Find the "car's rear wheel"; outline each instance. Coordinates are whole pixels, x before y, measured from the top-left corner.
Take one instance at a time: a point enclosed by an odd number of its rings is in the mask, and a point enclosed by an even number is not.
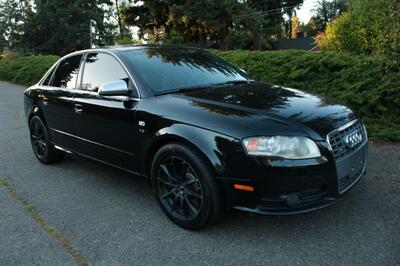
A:
[[[63,156],[62,152],[55,149],[54,145],[50,142],[49,135],[48,131],[45,125],[39,116],[33,116],[30,121],[29,125],[30,131],[30,138],[33,150],[36,157],[39,161],[45,164],[55,163],[61,160]]]
[[[223,205],[215,177],[209,166],[200,153],[189,146],[175,143],[162,147],[156,154],[153,161],[151,171],[153,188],[158,201],[162,209],[166,214],[175,224],[188,229],[199,229],[213,223],[222,216],[223,210]]]

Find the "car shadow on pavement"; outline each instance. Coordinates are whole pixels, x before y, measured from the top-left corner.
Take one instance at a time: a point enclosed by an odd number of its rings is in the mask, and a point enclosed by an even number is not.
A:
[[[267,253],[274,262],[286,255],[288,263],[308,262],[310,258],[315,259],[314,264],[320,264],[319,257],[330,257],[335,261],[350,264],[377,263],[383,261],[392,262],[399,250],[398,229],[399,213],[393,210],[400,209],[399,188],[391,186],[383,179],[366,176],[350,191],[334,205],[311,213],[291,216],[260,216],[232,210],[227,211],[223,220],[214,225],[199,231],[190,231],[180,228],[169,221],[158,206],[147,180],[141,177],[88,160],[78,160],[68,155],[62,162],[52,165],[43,165],[33,160],[30,179],[38,180],[27,185],[22,181],[18,184],[37,206],[40,213],[51,224],[58,228],[91,263],[102,262],[134,263],[137,257],[155,258],[157,263],[172,261],[188,262],[193,260],[202,261],[210,255],[209,261],[236,264],[246,263],[246,259],[237,252],[242,251],[260,263],[268,262]],[[372,261],[370,256],[355,258],[352,254],[371,253],[384,247],[385,252],[375,254]],[[152,257],[147,254],[148,250],[157,250],[157,257]]]
[[[334,205],[327,208],[304,214],[285,216],[269,216],[257,215],[234,210],[227,210],[224,219],[215,225],[201,231],[210,234],[215,234],[224,233],[227,229],[232,233],[235,231],[240,232],[247,228],[252,228],[253,233],[250,237],[254,237],[254,233],[268,231],[269,234],[275,234],[279,235],[284,231],[291,231],[295,228],[296,234],[308,234],[312,231],[327,230],[341,230],[343,233],[343,227],[353,224],[362,222],[360,213],[364,208],[364,199],[363,190],[365,190],[366,184],[365,178],[358,183],[358,185],[342,198]],[[163,216],[162,212],[157,204],[147,179],[143,177],[128,173],[118,169],[109,167],[87,159],[79,160],[73,157],[67,157],[63,164],[74,164],[75,169],[83,174],[78,176],[90,176],[90,183],[91,191],[97,188],[101,191],[106,191],[108,196],[117,201],[119,198],[123,199],[125,204],[129,201],[136,213],[142,211],[148,212]],[[170,224],[167,226],[175,226],[165,218],[163,222]],[[152,209],[144,209],[143,206],[152,206]]]

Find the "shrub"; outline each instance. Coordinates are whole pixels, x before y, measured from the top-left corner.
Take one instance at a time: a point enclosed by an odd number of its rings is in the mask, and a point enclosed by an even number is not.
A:
[[[254,79],[276,84],[300,89],[334,99],[351,107],[366,123],[370,136],[383,140],[400,140],[400,72],[399,64],[394,61],[385,61],[377,57],[356,55],[344,53],[326,52],[316,53],[305,51],[265,51],[261,52],[241,51],[224,51],[211,50],[211,52],[225,59],[231,63],[246,70]]]
[[[24,85],[31,85],[39,81],[44,74],[60,57],[52,55],[48,55],[46,56],[34,56],[18,57],[10,59],[3,58],[0,62],[0,79],[5,80]]]
[[[0,52],[0,60],[12,60],[17,58],[21,56],[18,52],[15,52],[10,50],[6,50],[2,52]]]
[[[355,0],[350,3],[350,7],[348,12],[343,14],[335,20],[329,23],[326,28],[325,33],[316,40],[319,46],[328,50],[343,51],[361,54],[366,54],[383,55],[389,57],[400,57],[400,5],[391,0]]]
[[[333,99],[349,106],[365,121],[370,137],[382,140],[395,140],[400,141],[400,70],[399,63],[394,60],[388,61],[374,56],[363,56],[345,53],[326,52],[316,53],[305,51],[246,51],[242,50],[228,51],[209,50],[213,53],[225,59],[235,65],[246,70],[254,79],[285,86],[296,88]],[[0,79],[26,85],[30,85],[36,83],[53,63],[57,60],[58,56],[29,56],[16,58],[12,60],[0,59]]]

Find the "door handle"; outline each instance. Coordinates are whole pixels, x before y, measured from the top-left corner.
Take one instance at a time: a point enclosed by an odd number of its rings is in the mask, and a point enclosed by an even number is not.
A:
[[[83,113],[82,112],[83,110],[83,106],[80,104],[74,104],[74,109],[77,114]]]
[[[47,106],[48,104],[48,100],[46,98],[42,100],[43,105]]]

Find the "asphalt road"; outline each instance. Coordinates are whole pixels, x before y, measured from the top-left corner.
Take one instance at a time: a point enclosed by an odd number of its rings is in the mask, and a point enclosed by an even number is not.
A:
[[[198,232],[186,231],[169,222],[159,208],[145,180],[99,164],[67,157],[62,163],[46,166],[36,160],[31,149],[23,109],[23,87],[0,81],[0,265],[73,265],[79,263],[87,263],[93,265],[134,265],[143,264],[170,265],[174,264],[199,265],[251,265],[270,264],[294,265],[400,265],[400,144],[370,144],[368,174],[344,197],[333,206],[305,215],[282,217],[264,217],[233,211],[228,212],[225,219],[216,225]]]

